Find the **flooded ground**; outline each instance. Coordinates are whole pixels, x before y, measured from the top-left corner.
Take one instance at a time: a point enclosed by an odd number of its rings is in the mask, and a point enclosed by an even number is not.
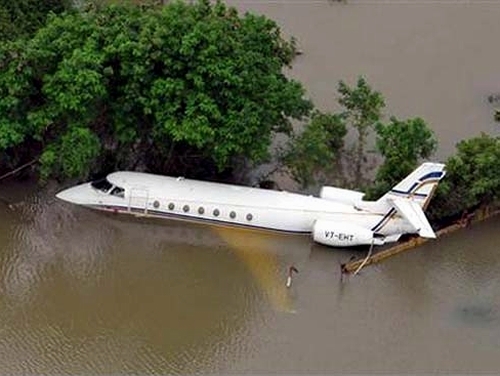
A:
[[[54,201],[54,188],[42,191],[25,183],[2,182],[0,196],[15,206],[0,199],[0,374],[122,373],[288,373],[459,372],[464,373],[497,372],[500,368],[500,335],[499,218],[447,237],[363,271],[360,276],[340,282],[339,264],[349,259],[353,252],[313,245],[308,237],[269,236],[256,233],[218,230],[169,222],[160,224],[114,218]],[[500,1],[349,1],[345,4],[324,0],[252,0],[230,2],[239,8],[264,13],[280,22],[284,30],[297,38],[304,54],[298,58],[291,73],[303,82],[315,102],[323,109],[333,108],[337,80],[353,81],[361,73],[387,97],[387,113],[404,117],[421,116],[428,121],[440,140],[439,159],[452,153],[456,141],[483,131],[498,134],[486,96],[500,89],[498,36],[500,32]],[[285,287],[287,269],[293,263],[299,270],[290,289]]]
[[[466,0],[349,0],[345,1],[325,0],[228,0],[240,10],[264,14],[277,21],[286,33],[295,37],[303,54],[295,60],[291,74],[303,84],[317,106],[323,110],[335,109],[337,84],[340,79],[353,84],[359,75],[365,76],[370,84],[386,98],[386,115],[395,115],[402,118],[423,117],[435,132],[440,144],[437,158],[442,159],[453,153],[457,141],[477,135],[480,131],[500,135],[500,126],[493,120],[493,106],[487,101],[487,96],[500,91],[500,51],[497,47],[500,33],[500,2],[493,0],[470,1]]]
[[[0,374],[120,373],[200,374],[219,373],[388,372],[494,372],[500,368],[500,322],[499,231],[500,219],[491,220],[364,270],[359,276],[340,279],[340,264],[361,251],[340,250],[314,245],[307,236],[282,236],[182,224],[177,222],[154,222],[110,216],[55,201],[52,190],[30,193],[16,185],[3,184],[1,196],[18,205],[0,205]],[[289,290],[285,286],[287,270],[292,264],[299,270]]]

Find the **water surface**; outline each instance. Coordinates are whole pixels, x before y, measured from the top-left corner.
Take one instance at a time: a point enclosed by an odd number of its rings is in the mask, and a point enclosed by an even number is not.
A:
[[[1,194],[16,203],[10,207],[2,204],[0,214],[0,373],[16,374],[37,373],[164,373],[365,372],[431,372],[435,370],[470,372],[496,371],[500,366],[500,317],[498,264],[499,220],[495,219],[438,240],[379,265],[367,268],[359,276],[340,279],[340,264],[358,251],[336,250],[313,244],[307,236],[286,236],[218,229],[167,221],[159,223],[109,216],[56,201],[51,190],[21,190],[18,185],[3,184]],[[299,269],[290,289],[285,288],[287,270],[293,264]]]
[[[313,245],[308,237],[272,236],[249,232],[226,231],[171,222],[155,223],[111,217],[55,201],[53,186],[42,190],[27,183],[3,182],[0,186],[0,292],[0,374],[121,373],[288,373],[459,372],[464,373],[499,372],[500,333],[499,218],[432,242],[340,282],[340,263],[349,259],[353,252]],[[349,1],[345,4],[325,1],[231,0],[240,9],[263,13],[277,20],[286,32],[296,37],[303,52],[290,73],[301,81],[320,108],[333,109],[337,80],[353,81],[361,73],[387,98],[387,113],[405,117],[421,116],[428,121],[440,140],[439,160],[452,153],[455,142],[483,131],[499,135],[485,96],[500,89],[498,36],[500,32],[500,1]],[[293,263],[299,270],[290,289],[285,287],[287,269]]]

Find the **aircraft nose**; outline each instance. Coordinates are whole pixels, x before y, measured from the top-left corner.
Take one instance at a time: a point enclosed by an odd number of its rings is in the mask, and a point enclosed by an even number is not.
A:
[[[78,186],[66,189],[56,194],[56,197],[61,200],[76,204],[85,204],[85,197],[89,198],[91,191],[89,188],[89,184],[83,184]]]

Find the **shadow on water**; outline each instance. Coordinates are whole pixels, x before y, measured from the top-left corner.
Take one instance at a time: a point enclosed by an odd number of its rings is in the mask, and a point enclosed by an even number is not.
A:
[[[233,231],[168,221],[157,223],[127,218],[111,218],[100,213],[61,203],[53,199],[53,191],[32,195],[15,212],[2,212],[2,223],[13,223],[11,228],[2,228],[1,280],[0,312],[2,336],[0,340],[0,371],[5,372],[146,372],[191,373],[201,369],[216,371],[219,363],[253,351],[245,340],[254,320],[264,320],[269,308],[276,313],[294,310],[285,285],[287,266],[293,264],[301,267],[309,252],[309,238],[274,236],[246,231]]]
[[[498,348],[499,305],[496,300],[500,286],[497,270],[500,262],[496,245],[499,219],[469,228],[362,270],[359,276],[340,279],[340,264],[354,256],[363,258],[367,249],[336,249],[314,244],[308,236],[288,236],[194,225],[176,222],[113,217],[55,201],[50,191],[34,193],[14,210],[0,211],[0,373],[173,373],[263,371],[299,372],[329,370],[362,372],[395,370],[464,369],[471,362],[473,370],[492,370],[498,363],[492,349]],[[292,265],[298,269],[290,289],[285,286],[288,269]],[[382,358],[372,349],[382,345],[391,356]]]
[[[461,323],[467,325],[475,326],[486,327],[493,325],[497,328],[500,321],[500,317],[498,312],[495,308],[491,303],[486,302],[482,304],[476,303],[473,305],[469,305],[462,307],[458,307],[453,313],[453,318],[457,320]]]
[[[118,216],[112,215],[107,217],[111,226],[118,228],[122,231],[127,225],[145,232],[154,237],[159,232],[164,240],[170,244],[175,243],[183,247],[196,247],[207,248],[236,257],[236,261],[242,265],[253,278],[255,284],[274,310],[285,312],[293,310],[292,303],[285,285],[288,271],[291,266],[301,269],[307,262],[307,257],[310,253],[311,243],[309,236],[298,236],[267,232],[256,230],[207,225],[170,220],[145,218],[139,219],[127,216]],[[103,214],[94,213],[94,215],[103,216]]]
[[[430,266],[432,270],[429,283],[455,290],[453,295],[455,299],[449,302],[452,307],[450,316],[453,323],[457,325],[479,327],[497,328],[500,321],[500,302],[498,302],[497,295],[500,288],[500,281],[498,277],[498,270],[500,266],[500,259],[498,255],[497,236],[500,223],[500,218],[496,217],[483,223],[475,224],[447,239],[447,252],[434,252],[430,261],[435,261]],[[456,285],[450,286],[450,280],[459,280]]]

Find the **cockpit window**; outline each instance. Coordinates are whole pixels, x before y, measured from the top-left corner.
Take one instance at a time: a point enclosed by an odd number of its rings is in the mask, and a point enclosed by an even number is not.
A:
[[[103,179],[97,180],[92,182],[91,185],[92,187],[105,193],[109,191],[112,186],[112,184],[105,178]]]
[[[110,195],[113,195],[119,197],[124,198],[124,189],[120,187],[116,186],[111,190]]]

